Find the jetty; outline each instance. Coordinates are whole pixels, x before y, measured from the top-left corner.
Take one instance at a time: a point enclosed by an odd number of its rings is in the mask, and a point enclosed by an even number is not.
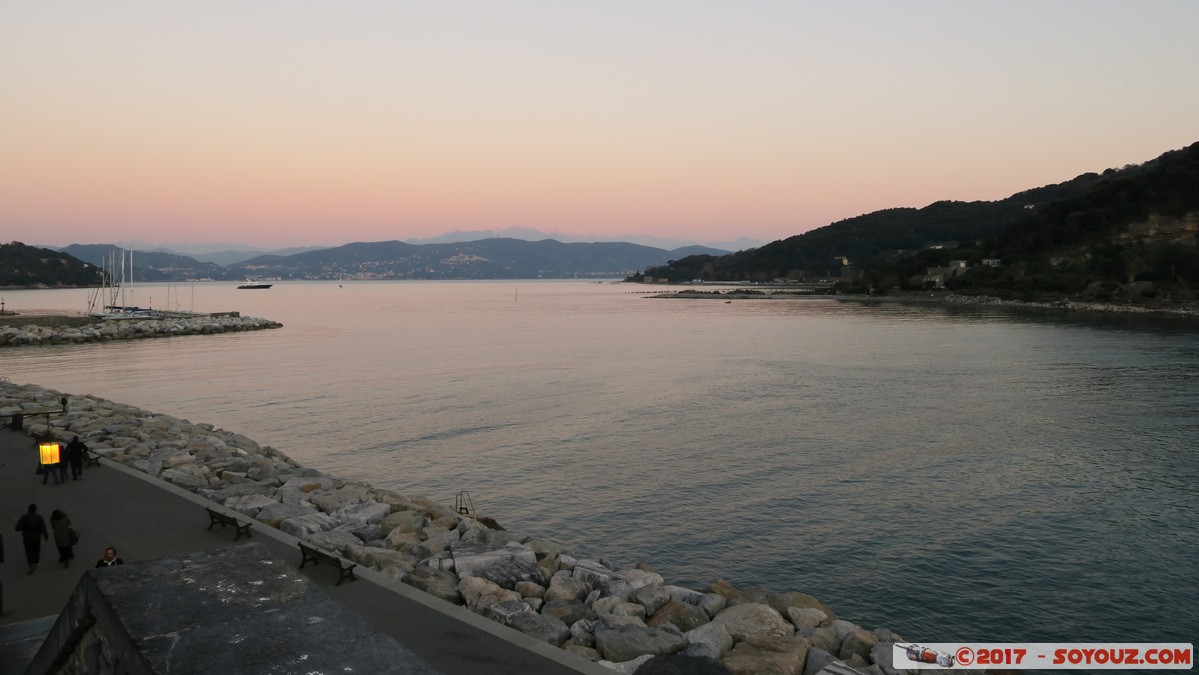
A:
[[[4,614],[0,614],[0,650],[28,659],[32,648],[54,650],[51,628],[86,591],[96,597],[100,585],[85,568],[110,545],[129,563],[154,561],[159,574],[201,557],[226,570],[238,556],[278,561],[396,643],[390,650],[413,663],[393,672],[534,673],[677,672],[896,675],[892,648],[901,638],[887,628],[868,629],[838,617],[824,602],[803,593],[736,588],[719,579],[701,590],[673,585],[647,565],[575,557],[568,543],[509,532],[492,519],[424,497],[400,494],[304,468],[273,447],[262,446],[239,434],[102,399],[0,381],[0,419],[60,407],[63,414],[25,417],[22,431],[0,431],[0,506],[15,520],[33,502],[43,514],[62,508],[82,535],[76,567],[55,567],[55,548],[43,546],[43,567],[27,576],[20,549],[10,543],[0,577],[4,584]],[[33,472],[37,456],[33,441],[49,432],[64,442],[77,434],[101,460],[81,480],[49,485]],[[213,589],[253,583],[258,573],[245,564],[247,576],[212,584]],[[247,546],[247,540],[267,553],[211,553],[222,548]]]
[[[26,315],[7,315],[0,319],[0,347],[7,347],[101,342],[247,331],[280,328],[281,323],[262,318],[241,316],[237,311],[202,314],[158,311],[152,312],[134,312],[114,315],[92,316],[34,314]]]

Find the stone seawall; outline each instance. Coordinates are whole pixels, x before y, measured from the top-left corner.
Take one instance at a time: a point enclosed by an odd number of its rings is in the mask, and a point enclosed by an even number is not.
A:
[[[190,315],[186,316],[162,316],[143,318],[108,319],[64,321],[62,317],[0,317],[0,347],[95,342],[257,330],[279,328],[283,324],[261,318],[232,315]]]
[[[0,420],[25,411],[59,406],[60,397],[67,397],[67,413],[49,424],[59,438],[77,435],[97,454],[191,491],[253,519],[515,629],[618,671],[632,673],[647,661],[674,660],[688,672],[839,674],[894,675],[892,645],[903,640],[887,628],[868,629],[837,617],[822,601],[800,592],[775,592],[761,588],[739,589],[720,579],[698,590],[671,584],[647,565],[576,557],[567,543],[548,538],[526,537],[503,529],[491,517],[459,513],[431,499],[375,488],[365,483],[340,479],[299,465],[282,452],[235,433],[86,395],[65,394],[35,385],[19,385],[0,381]],[[43,433],[46,424],[26,423],[30,433]]]

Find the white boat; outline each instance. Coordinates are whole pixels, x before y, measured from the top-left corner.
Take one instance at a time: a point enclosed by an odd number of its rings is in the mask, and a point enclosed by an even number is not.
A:
[[[248,280],[247,281],[237,286],[238,289],[268,289],[272,287],[272,284],[268,283]]]

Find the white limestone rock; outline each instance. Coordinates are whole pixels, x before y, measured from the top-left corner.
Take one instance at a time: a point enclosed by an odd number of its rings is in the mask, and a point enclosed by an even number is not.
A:
[[[279,499],[283,503],[297,505],[308,501],[307,497],[311,492],[324,487],[332,487],[334,479],[329,476],[294,477],[288,480],[278,488]]]
[[[263,508],[277,504],[274,498],[263,494],[248,494],[229,498],[224,501],[224,506],[251,517],[256,517]]]
[[[520,545],[504,546],[497,547],[466,542],[452,542],[449,547],[454,560],[455,570],[460,577],[475,576],[485,578],[507,589],[513,589],[518,581],[540,581],[540,571],[536,566],[535,554],[531,550]]]
[[[334,529],[341,523],[327,514],[319,512],[315,512],[300,516],[289,518],[281,521],[278,529],[301,540],[306,540],[314,534]]]
[[[330,514],[346,523],[362,523],[373,524],[378,523],[391,512],[391,506],[374,501],[366,501],[348,504]]]
[[[410,571],[415,568],[417,560],[411,556],[398,551],[361,545],[360,543],[347,541],[343,555],[348,558],[365,566],[377,569],[383,569],[395,567],[403,567]]]
[[[367,488],[353,484],[335,488],[327,488],[323,487],[308,493],[308,501],[322,511],[332,514],[349,505],[362,503],[366,496]]]
[[[281,528],[281,523],[285,520],[318,513],[313,507],[277,502],[266,506],[255,515],[258,520],[272,527]]]
[[[349,557],[348,552],[351,546],[361,546],[361,541],[357,537],[346,531],[334,529],[315,533],[307,538],[307,543],[327,551],[335,552],[344,557]]]

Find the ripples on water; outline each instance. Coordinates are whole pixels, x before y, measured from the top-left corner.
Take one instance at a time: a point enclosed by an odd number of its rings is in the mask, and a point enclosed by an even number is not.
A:
[[[477,507],[518,532],[556,536],[584,552],[652,563],[671,580],[699,587],[722,575],[736,585],[811,592],[848,619],[924,641],[1186,641],[1199,625],[1199,537],[1195,523],[1199,495],[1195,441],[1199,434],[1199,346],[1193,326],[1011,314],[986,309],[844,304],[829,300],[719,302],[645,299],[621,285],[556,282],[282,284],[265,293],[244,294],[223,285],[196,285],[196,310],[235,310],[284,322],[284,330],[115,344],[5,351],[0,374],[74,393],[89,393],[241,432],[324,471],[450,502],[457,490],[470,490]],[[75,291],[6,292],[9,307],[72,307]]]

